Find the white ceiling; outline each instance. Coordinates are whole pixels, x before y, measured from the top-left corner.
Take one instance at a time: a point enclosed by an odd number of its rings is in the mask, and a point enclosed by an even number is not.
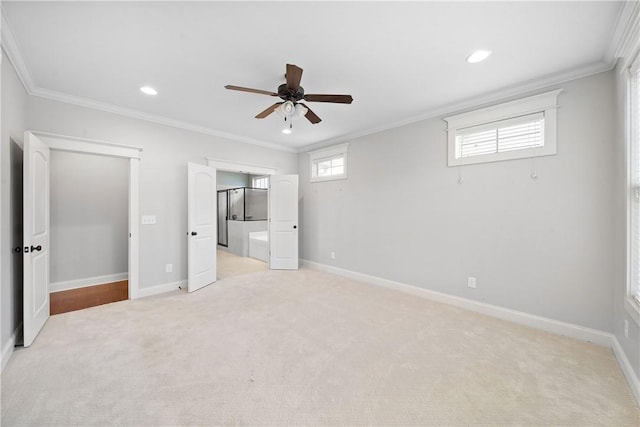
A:
[[[322,142],[339,141],[421,118],[450,112],[474,99],[487,99],[487,95],[514,91],[611,68],[616,26],[623,7],[623,2],[518,2],[136,2],[1,2],[8,27],[3,29],[3,42],[32,93],[145,117],[244,141],[259,142],[295,149]],[[303,67],[302,85],[307,93],[350,93],[355,100],[351,105],[307,103],[323,120],[315,126],[303,119],[295,123],[292,135],[281,134],[281,120],[275,113],[262,121],[253,116],[280,99],[223,89],[228,84],[274,91],[283,82],[286,62]],[[475,65],[464,62],[467,55],[480,47],[494,52],[487,61]],[[140,93],[138,87],[147,84],[156,88],[160,94],[153,98]]]

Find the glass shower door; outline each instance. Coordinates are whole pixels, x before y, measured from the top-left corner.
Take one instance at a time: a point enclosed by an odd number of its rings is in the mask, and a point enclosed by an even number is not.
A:
[[[227,222],[228,218],[228,191],[218,191],[217,196],[218,215],[217,222],[218,240],[218,244],[224,246],[228,246],[228,226]]]

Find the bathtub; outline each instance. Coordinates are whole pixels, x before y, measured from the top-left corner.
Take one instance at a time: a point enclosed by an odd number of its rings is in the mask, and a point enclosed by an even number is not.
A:
[[[268,231],[259,231],[255,232],[249,232],[249,257],[251,257],[268,263],[269,255],[269,246]]]

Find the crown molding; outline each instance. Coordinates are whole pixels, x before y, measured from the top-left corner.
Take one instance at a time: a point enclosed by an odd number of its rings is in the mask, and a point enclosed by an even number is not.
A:
[[[83,107],[107,112],[172,127],[235,141],[263,147],[280,151],[293,152],[297,151],[293,148],[285,147],[280,145],[240,136],[178,120],[171,119],[166,117],[146,113],[138,110],[126,108],[86,98],[79,97],[60,92],[37,88],[30,93],[30,95]]]
[[[194,132],[258,146],[275,150],[296,153],[296,149],[277,144],[240,136],[194,124],[157,115],[149,114],[138,110],[125,108],[115,105],[56,91],[41,88],[35,85],[21,54],[17,44],[11,27],[2,13],[2,22],[0,35],[2,48],[15,71],[25,90],[29,95],[74,105],[82,107],[111,113]]]
[[[567,71],[547,76],[520,84],[512,86],[461,101],[444,105],[427,111],[421,114],[373,128],[308,145],[299,148],[297,153],[303,153],[336,144],[408,125],[426,120],[457,114],[469,109],[483,107],[493,103],[509,101],[509,98],[526,95],[532,92],[549,88],[566,82],[612,70],[616,64],[601,61]]]
[[[637,0],[625,1],[623,6],[620,9],[616,23],[612,30],[610,40],[609,46],[603,58],[604,62],[614,63],[621,57],[625,55],[620,55],[623,44],[629,40],[629,31],[637,19],[639,9]]]
[[[1,26],[0,30],[1,46],[7,57],[10,63],[14,69],[25,90],[29,94],[31,94],[34,88],[33,82],[15,41],[14,35],[10,25],[6,19],[4,13],[0,13],[1,17]]]
[[[620,59],[624,68],[628,67],[635,57],[640,47],[640,2],[636,1],[626,2],[622,10],[615,29],[611,45],[608,54],[611,55],[611,60],[615,63],[616,60]]]

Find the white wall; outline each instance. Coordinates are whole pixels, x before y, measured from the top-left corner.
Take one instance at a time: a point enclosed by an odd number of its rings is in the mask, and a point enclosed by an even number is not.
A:
[[[615,107],[616,113],[616,135],[614,147],[614,187],[612,193],[614,197],[615,216],[613,223],[615,241],[614,260],[613,301],[614,305],[613,320],[613,332],[635,372],[636,376],[640,378],[640,328],[625,309],[624,302],[626,297],[627,277],[627,216],[626,207],[627,185],[626,179],[627,173],[625,129],[626,83],[626,78],[619,65],[614,74],[616,82],[616,103]],[[629,323],[629,337],[624,336],[624,324],[625,320]]]
[[[614,80],[612,71],[561,84],[565,91],[559,96],[558,125],[558,155],[535,159],[538,180],[531,179],[532,159],[527,159],[466,166],[461,169],[447,167],[445,123],[438,118],[352,140],[349,145],[348,180],[309,183],[309,155],[299,154],[299,170],[301,186],[301,256],[305,259],[350,270],[609,332],[613,330],[613,187]],[[467,288],[467,276],[477,277],[477,289]],[[464,176],[464,184],[458,184],[459,172]],[[336,252],[336,260],[329,258],[332,251]]]
[[[22,320],[22,287],[21,254],[14,254],[12,250],[14,246],[22,246],[20,226],[22,222],[22,218],[17,217],[19,211],[13,210],[11,200],[15,193],[15,174],[12,174],[12,162],[15,169],[21,167],[20,148],[10,140],[22,143],[26,122],[27,95],[16,74],[3,52],[2,56],[1,91],[1,117],[0,168],[1,173],[0,204],[1,208],[0,219],[0,256],[1,266],[0,270],[1,278],[0,296],[1,306],[0,311],[1,319],[0,348],[4,349],[9,342],[12,335]]]
[[[80,279],[85,279],[128,272],[128,211],[129,165],[128,159],[52,150],[51,155],[50,180],[51,231],[50,244],[50,282],[54,283]]]
[[[144,147],[140,164],[140,215],[156,215],[157,225],[140,225],[140,285],[142,289],[183,280],[187,278],[187,212],[186,208],[187,162],[206,164],[206,157],[274,167],[280,173],[297,173],[297,157],[294,153],[279,151],[184,130],[109,113],[37,97],[29,97],[28,112],[28,128],[32,130],[107,141]],[[173,273],[165,273],[166,263],[173,263]]]

